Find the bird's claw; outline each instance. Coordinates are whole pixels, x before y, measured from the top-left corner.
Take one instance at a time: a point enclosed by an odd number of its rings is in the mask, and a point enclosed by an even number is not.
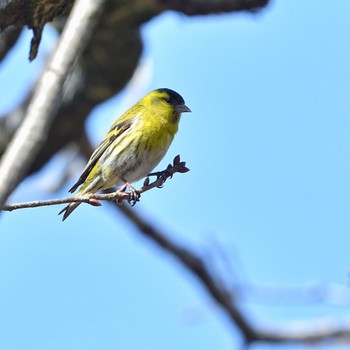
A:
[[[127,188],[129,191],[129,198],[127,199],[130,205],[133,206],[138,202],[140,201],[141,193],[137,190],[127,182],[120,188],[120,191],[125,192]]]
[[[141,196],[139,191],[138,191],[132,187],[132,189],[129,188],[130,192],[130,199],[129,197],[128,201],[131,206],[133,206],[138,202],[140,201],[140,196]]]

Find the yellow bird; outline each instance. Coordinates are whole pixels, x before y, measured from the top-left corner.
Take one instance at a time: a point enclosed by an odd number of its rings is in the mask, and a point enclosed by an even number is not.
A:
[[[83,196],[116,186],[125,185],[134,196],[137,192],[130,184],[146,176],[155,168],[165,155],[177,131],[180,118],[182,113],[191,111],[185,104],[184,99],[175,91],[165,88],[161,88],[153,91],[144,97],[115,121],[107,135],[91,156],[79,179],[68,192],[72,193],[81,186],[76,196]],[[70,203],[60,212],[63,216],[63,222],[80,203]]]

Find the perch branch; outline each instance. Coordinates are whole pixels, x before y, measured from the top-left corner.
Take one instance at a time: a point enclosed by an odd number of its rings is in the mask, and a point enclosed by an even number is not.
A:
[[[123,200],[132,201],[131,193],[119,190],[110,193],[98,194],[92,194],[85,196],[81,196],[71,197],[49,200],[35,201],[5,205],[2,209],[4,211],[11,211],[19,209],[33,208],[37,207],[57,205],[62,204],[75,202],[78,203],[87,203],[95,206],[100,204],[97,202],[100,200],[114,201],[120,204]],[[174,158],[173,165],[169,164],[165,170],[160,172],[150,174],[146,178],[142,187],[137,191],[140,195],[145,192],[157,187],[162,187],[167,179],[172,177],[176,173],[185,173],[189,171],[185,162],[180,161],[180,157],[179,155]],[[150,182],[149,176],[157,176],[156,180]]]

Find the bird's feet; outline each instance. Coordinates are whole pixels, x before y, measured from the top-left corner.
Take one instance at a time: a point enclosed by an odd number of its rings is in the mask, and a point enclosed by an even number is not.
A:
[[[132,207],[133,206],[139,201],[140,201],[140,197],[141,195],[138,190],[137,190],[131,185],[126,181],[125,183],[120,189],[121,192],[126,192],[126,190],[129,190],[130,196],[128,200],[128,201]],[[121,204],[122,199],[119,203],[117,204]]]

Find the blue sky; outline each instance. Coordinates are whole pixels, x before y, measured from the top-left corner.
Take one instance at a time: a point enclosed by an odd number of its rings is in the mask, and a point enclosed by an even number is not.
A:
[[[350,138],[350,81],[348,37],[350,3],[345,0],[335,1],[334,8],[318,1],[297,2],[276,0],[260,15],[238,14],[190,18],[169,12],[144,25],[145,51],[138,74],[122,94],[95,109],[88,122],[88,132],[96,146],[115,118],[148,91],[158,87],[168,87],[180,92],[193,112],[182,117],[179,133],[159,169],[163,168],[179,153],[191,170],[188,174],[178,174],[161,189],[146,192],[135,209],[168,232],[170,236],[201,253],[228,283],[259,286],[273,289],[267,295],[250,293],[241,301],[254,323],[280,327],[285,322],[296,322],[333,317],[340,323],[348,317],[350,294],[348,290],[350,213]],[[62,223],[57,215],[59,206],[6,213],[0,217],[0,347],[6,349],[194,349],[231,349],[240,344],[239,335],[195,280],[171,258],[136,233],[131,225],[106,204],[101,207],[80,206],[66,222]],[[45,53],[52,47],[52,33],[48,31],[36,63],[27,63],[30,32],[23,36],[19,46],[0,69],[1,112],[7,111],[17,104],[38,72]],[[64,196],[79,175],[79,170],[60,193],[46,192],[68,163],[61,154],[41,173],[25,181],[11,199],[11,202]],[[330,286],[331,294],[324,296],[325,303],[306,303],[304,291],[318,285]],[[280,287],[287,287],[287,293],[271,298]],[[253,349],[269,348],[257,344]]]

